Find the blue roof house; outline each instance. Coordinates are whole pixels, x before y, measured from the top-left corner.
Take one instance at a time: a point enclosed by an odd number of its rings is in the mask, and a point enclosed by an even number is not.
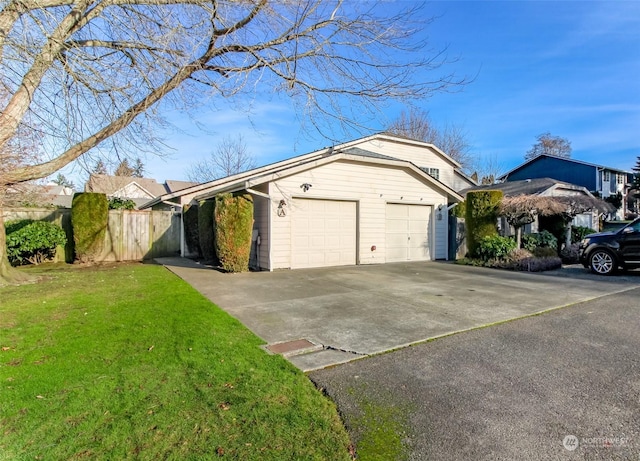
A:
[[[562,158],[543,154],[527,161],[498,178],[501,181],[515,181],[539,178],[549,178],[585,187],[590,192],[599,194],[603,198],[621,193],[623,200],[623,205],[616,215],[616,219],[624,219],[626,213],[627,195],[633,176],[631,172],[568,158]]]

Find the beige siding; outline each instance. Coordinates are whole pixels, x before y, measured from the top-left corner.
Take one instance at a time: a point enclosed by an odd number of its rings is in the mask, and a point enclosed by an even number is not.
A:
[[[373,139],[357,146],[358,147],[376,153],[411,162],[418,167],[435,168],[439,168],[439,180],[443,183],[455,190],[461,190],[455,188],[454,185],[458,185],[459,181],[454,175],[454,165],[443,157],[437,152],[431,148],[419,147],[414,145],[388,141],[383,139]]]
[[[422,179],[406,169],[348,161],[338,161],[275,181],[270,184],[269,193],[271,197],[271,243],[272,269],[291,267],[291,216],[296,213],[295,198],[309,198],[351,200],[358,202],[358,264],[385,263],[385,220],[387,203],[400,203],[424,205],[432,205],[436,216],[438,205],[446,206],[447,198],[442,192],[433,189],[424,183]],[[436,221],[436,239],[432,243],[432,254],[435,259],[446,258],[447,244],[446,211],[442,221]],[[304,182],[313,185],[306,193],[300,187]],[[284,200],[285,205],[279,210],[280,200]]]

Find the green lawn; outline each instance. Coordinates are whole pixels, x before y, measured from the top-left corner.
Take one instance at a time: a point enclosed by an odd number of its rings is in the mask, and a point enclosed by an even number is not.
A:
[[[170,459],[312,460],[347,460],[349,440],[333,404],[317,391],[307,378],[283,358],[266,354],[259,348],[261,341],[239,323],[161,266],[127,264],[93,267],[53,265],[28,270],[45,278],[34,284],[0,289],[0,460],[39,459],[142,459],[147,460]]]

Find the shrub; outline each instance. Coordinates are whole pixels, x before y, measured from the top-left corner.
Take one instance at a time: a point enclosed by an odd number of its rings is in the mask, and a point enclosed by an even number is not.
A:
[[[109,209],[119,209],[132,210],[136,208],[136,205],[134,201],[130,199],[125,199],[118,197],[113,197],[109,200],[108,205]]]
[[[23,220],[8,222],[6,226],[6,233],[7,237],[6,244],[8,258],[12,265],[22,265],[27,261],[33,264],[39,264],[43,262],[54,258],[58,246],[64,246],[67,240],[64,230],[56,224],[43,221]]]
[[[454,216],[458,218],[464,219],[466,215],[466,201],[462,201],[452,208],[451,213]]]
[[[522,236],[522,248],[526,249],[532,252],[534,252],[536,248],[548,248],[557,249],[557,238],[549,231],[544,230],[538,233],[526,234]],[[554,256],[558,254],[556,253]]]
[[[71,216],[74,238],[76,256],[79,261],[84,262],[94,261],[99,255],[103,247],[108,221],[108,201],[105,194],[97,193],[76,193],[73,198]]]
[[[503,195],[502,191],[492,190],[486,191],[472,191],[467,193],[465,202],[465,221],[467,233],[467,244],[470,257],[478,257],[477,251],[481,240],[486,237],[498,235],[497,226],[497,221],[499,210],[499,206]]]
[[[592,234],[598,232],[591,228],[583,226],[575,226],[571,228],[571,243],[579,243],[583,239],[584,239],[586,235]]]
[[[217,264],[217,261],[215,249],[215,239],[214,218],[215,202],[212,200],[200,202],[197,215],[198,223],[198,228],[199,246],[204,260]]]
[[[563,264],[575,264],[579,262],[579,243],[573,243],[569,246],[566,246],[561,250],[560,255]]]
[[[561,268],[562,262],[560,258],[556,256],[551,257],[533,257],[525,258],[508,262],[503,265],[502,268],[519,271],[538,272]]]
[[[216,195],[214,212],[215,222],[215,241],[217,255],[223,268],[229,272],[240,272],[248,270],[251,247],[251,240],[253,225],[253,200],[250,194],[241,194],[233,195],[228,193]]]
[[[510,253],[516,249],[516,242],[512,239],[508,237],[502,237],[498,235],[494,235],[492,236],[484,237],[480,242],[476,252],[478,257],[484,261],[488,261],[494,259],[505,259]]]
[[[539,246],[541,247],[536,247],[533,251],[533,255],[536,257],[542,257],[540,258],[549,257],[558,257],[557,250],[554,248],[543,246]]]
[[[195,205],[185,205],[183,212],[184,227],[185,239],[188,250],[189,253],[198,255],[199,256],[203,256],[199,245],[199,225],[198,221],[199,211],[199,207]]]

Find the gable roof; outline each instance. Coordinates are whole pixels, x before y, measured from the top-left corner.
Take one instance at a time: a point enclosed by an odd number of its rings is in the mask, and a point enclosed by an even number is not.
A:
[[[480,190],[501,190],[505,196],[530,195],[550,195],[557,191],[564,191],[568,193],[588,195],[593,196],[585,187],[560,181],[547,177],[514,181],[510,181],[489,185],[477,186],[463,190],[460,194],[466,194],[466,192]]]
[[[429,178],[452,192],[454,197],[461,200],[461,196],[447,186],[431,177],[409,162],[381,154],[375,153],[356,146],[376,139],[407,144],[419,147],[431,149],[437,155],[451,164],[454,168],[454,173],[473,184],[473,180],[459,171],[460,164],[434,145],[425,142],[387,133],[379,133],[333,146],[326,147],[309,153],[293,157],[223,178],[199,184],[177,191],[167,193],[152,200],[140,208],[149,208],[159,203],[166,202],[183,195],[203,193],[195,198],[200,199],[210,188],[219,191],[226,190],[230,184],[236,184],[273,172],[304,165],[314,161],[323,159],[335,154],[349,151],[353,155],[358,155],[363,158],[368,158],[374,160],[380,160],[400,162],[411,165],[423,175],[429,176]]]
[[[202,194],[195,197],[196,200],[205,200],[223,192],[234,192],[240,190],[247,189],[294,174],[339,160],[348,160],[363,161],[370,163],[407,168],[432,186],[446,193],[448,197],[461,201],[463,197],[449,187],[410,162],[356,148],[349,148],[344,150],[333,150],[325,156],[310,158],[303,162],[283,166],[266,171],[248,178],[245,177],[220,183],[210,188]],[[152,206],[146,203],[144,207]]]
[[[181,181],[177,180],[165,180],[165,188],[167,193],[175,192],[194,186],[200,184],[196,182]]]
[[[132,185],[149,197],[149,199],[165,194],[167,192],[164,185],[157,183],[155,179],[124,176],[116,176],[97,174],[92,174],[85,185],[85,192],[95,192],[104,193],[111,196],[123,191],[127,186]]]
[[[509,171],[505,173],[498,178],[500,180],[506,180],[509,176],[515,172],[520,170],[540,160],[545,158],[549,158],[570,163],[578,164],[592,167],[598,169],[603,169],[621,173],[629,174],[629,172],[624,170],[619,169],[596,164],[574,159],[568,158],[564,158],[550,155],[546,154],[541,154],[523,163]]]

